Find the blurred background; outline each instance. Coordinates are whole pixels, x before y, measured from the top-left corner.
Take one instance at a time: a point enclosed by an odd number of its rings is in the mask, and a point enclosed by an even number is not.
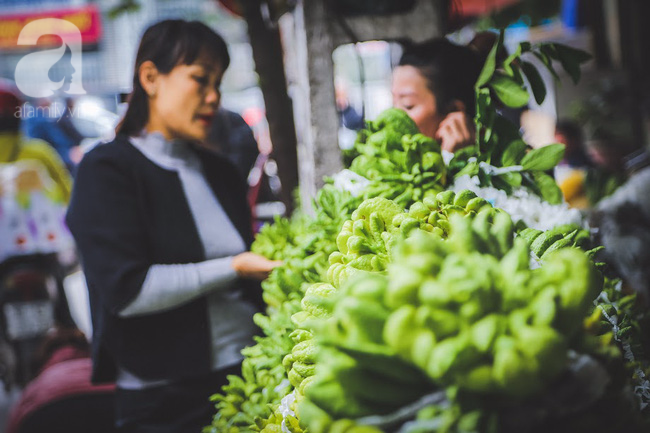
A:
[[[49,51],[62,45],[61,38],[41,36],[37,45],[17,44],[19,33],[29,21],[47,17],[69,19],[81,29],[82,65],[76,76],[82,77],[84,94],[60,92],[45,98],[24,97],[22,128],[26,134],[48,139],[40,130],[44,116],[57,120],[68,112],[72,124],[81,137],[72,142],[88,145],[100,138],[110,137],[131,87],[133,62],[139,36],[150,23],[169,18],[200,19],[222,34],[229,44],[232,61],[222,86],[224,107],[240,114],[253,129],[262,153],[269,153],[275,143],[274,157],[280,169],[279,177],[285,185],[284,192],[277,192],[286,206],[291,207],[291,192],[298,184],[296,146],[307,127],[297,114],[303,108],[300,57],[295,30],[298,26],[292,11],[302,3],[294,0],[97,0],[0,0],[0,77],[16,81],[17,64],[29,53]],[[513,49],[521,41],[557,41],[585,50],[595,56],[585,69],[577,86],[563,76],[558,85],[548,73],[542,74],[550,93],[541,107],[531,102],[522,124],[529,142],[537,146],[553,142],[556,120],[574,120],[580,124],[586,142],[602,141],[604,135],[616,135],[616,139],[645,143],[648,129],[649,89],[647,49],[642,42],[650,39],[645,22],[650,15],[648,2],[639,0],[445,0],[397,2],[386,0],[359,2],[336,0],[328,3],[343,5],[334,9],[341,17],[391,12],[387,5],[394,3],[406,11],[417,3],[434,3],[438,19],[430,25],[457,43],[468,43],[477,32],[505,28],[506,48]],[[391,69],[401,53],[396,41],[372,40],[335,46],[332,55],[337,105],[349,105],[370,119],[391,105],[390,86]],[[71,64],[69,49],[50,67],[49,76],[64,77]],[[352,144],[355,134],[341,125],[338,136],[339,147],[346,148]],[[63,160],[73,170],[74,162],[64,153]]]

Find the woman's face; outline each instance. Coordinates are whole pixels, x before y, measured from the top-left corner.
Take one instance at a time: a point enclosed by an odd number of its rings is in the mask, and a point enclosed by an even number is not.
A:
[[[393,107],[405,110],[415,122],[418,127],[423,134],[429,137],[434,138],[440,124],[444,117],[439,114],[436,107],[436,98],[427,85],[427,81],[423,75],[413,66],[406,65],[404,66],[399,66],[393,71],[392,87]]]
[[[219,88],[224,71],[217,60],[203,53],[195,62],[189,65],[177,65],[167,74],[157,74],[152,86],[153,92],[149,91],[149,120],[146,127],[148,132],[161,132],[166,139],[180,139],[201,141],[206,139],[220,102],[220,93]]]

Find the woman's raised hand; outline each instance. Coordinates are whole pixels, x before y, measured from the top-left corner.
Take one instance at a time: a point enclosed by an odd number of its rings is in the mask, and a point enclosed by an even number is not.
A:
[[[461,111],[456,111],[447,115],[440,124],[435,138],[439,140],[442,149],[452,153],[471,144],[474,140],[474,132],[470,125],[469,120],[465,112]]]
[[[234,257],[232,261],[232,266],[240,277],[259,280],[263,280],[267,278],[271,271],[275,268],[283,264],[283,262],[278,260],[272,261],[261,255],[250,252],[244,252]]]

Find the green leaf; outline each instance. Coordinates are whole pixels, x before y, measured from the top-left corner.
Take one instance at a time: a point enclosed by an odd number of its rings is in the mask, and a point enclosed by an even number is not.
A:
[[[493,128],[498,137],[499,142],[506,145],[515,140],[521,139],[520,129],[518,124],[516,124],[512,121],[502,116],[497,115],[494,120]]]
[[[502,103],[513,108],[519,108],[525,106],[529,100],[529,95],[526,89],[521,86],[512,78],[502,74],[497,73],[490,82],[490,86]]]
[[[522,183],[522,177],[521,173],[517,172],[508,172],[501,174],[499,177],[502,179],[507,183],[513,187],[520,187]]]
[[[537,51],[533,51],[533,55],[535,55],[542,63],[553,76],[556,81],[560,81],[560,79],[558,75],[553,66],[552,61],[548,56],[543,53]]]
[[[579,64],[575,63],[572,59],[563,56],[559,59],[565,71],[569,74],[574,84],[577,84],[579,81],[581,76],[581,72]]]
[[[489,88],[481,88],[476,94],[476,118],[481,124],[486,125],[486,119],[489,119],[489,114],[492,103]]]
[[[493,124],[493,135],[490,148],[491,150],[489,157],[483,160],[492,164],[492,160],[496,165],[501,166],[503,154],[512,141],[521,140],[521,136],[519,126],[509,119],[499,115],[496,115]]]
[[[448,165],[448,172],[450,175],[457,176],[457,173],[467,166],[469,158],[479,156],[478,146],[475,144],[460,149],[454,153],[454,155],[452,159]]]
[[[476,145],[471,145],[460,149],[454,153],[454,157],[451,162],[457,161],[455,162],[467,161],[469,158],[479,156],[479,150]],[[463,166],[466,164],[463,162]]]
[[[521,67],[528,80],[533,94],[537,103],[541,105],[546,96],[547,92],[546,87],[543,80],[536,67],[531,63],[526,61],[522,61]]]
[[[481,134],[477,137],[479,141],[488,142],[492,133],[492,128],[494,111],[492,107],[492,102],[489,89],[487,88],[482,88],[477,95],[477,113],[475,118],[477,125],[480,129]]]
[[[550,176],[545,173],[540,171],[533,173],[534,182],[539,190],[543,199],[552,204],[558,204],[562,203],[563,198],[562,193],[560,189],[554,179],[554,178]]]
[[[559,44],[555,44],[555,48],[558,58],[564,69],[571,77],[574,84],[577,84],[580,79],[581,74],[580,65],[590,59],[591,59],[591,55],[590,55],[584,51],[563,45]]]
[[[509,76],[515,77],[514,72],[512,67],[512,63],[521,56],[521,45],[519,45],[515,51],[503,62],[503,67]]]
[[[511,195],[513,190],[513,187],[501,177],[500,176],[496,176],[491,178],[491,182],[493,187],[500,190],[504,191],[507,195]],[[482,170],[481,173],[483,173]]]
[[[488,176],[485,171],[479,169],[478,173],[477,178],[478,176],[480,186],[486,187],[485,186],[490,186],[490,180],[491,176]],[[496,183],[494,186],[499,189],[503,189],[505,190],[508,188],[500,188],[496,186]],[[491,178],[497,180],[498,182],[498,178]],[[509,193],[508,191],[505,192]]]
[[[474,176],[478,174],[479,172],[479,164],[476,162],[470,162],[461,170],[455,175],[456,177],[465,175]]]
[[[519,85],[523,86],[526,83],[524,82],[520,67],[516,67],[512,68],[512,76]]]
[[[635,293],[634,295],[630,295],[626,296],[619,300],[618,304],[619,310],[625,310],[633,308],[636,302],[637,296]]]
[[[581,64],[586,62],[592,59],[592,55],[586,51],[578,49],[562,44],[557,44],[557,42],[554,46],[555,50],[559,56],[565,55],[571,57],[576,63]]]
[[[541,44],[539,48],[541,52],[551,59],[558,60],[559,60],[559,58],[558,53],[557,53],[555,44],[551,43],[543,43],[545,44]]]
[[[496,53],[500,46],[502,41],[500,36],[495,43],[487,57],[480,74],[476,82],[475,87],[477,89],[483,86],[488,83],[490,79],[493,75],[495,71],[496,67]]]
[[[556,166],[562,159],[564,155],[565,146],[561,144],[552,144],[540,148],[534,149],[525,155],[521,161],[521,164],[525,170],[532,171],[542,171],[549,170]]]
[[[501,160],[503,167],[518,165],[522,159],[526,154],[527,145],[524,141],[519,139],[512,142],[508,145],[503,154]]]

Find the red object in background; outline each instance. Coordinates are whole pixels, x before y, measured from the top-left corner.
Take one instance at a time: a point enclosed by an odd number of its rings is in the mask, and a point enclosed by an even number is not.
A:
[[[33,48],[33,46],[25,46],[17,44],[18,38],[24,27],[30,22],[41,19],[50,18],[60,19],[68,21],[75,25],[80,31],[83,45],[93,45],[98,43],[102,34],[101,21],[101,17],[98,7],[91,5],[82,7],[74,8],[57,9],[46,11],[30,13],[20,13],[0,15],[0,28],[3,30],[0,33],[0,49],[5,50],[20,50]],[[62,31],[57,29],[52,29],[52,35],[39,37],[37,46],[61,46],[61,41]]]
[[[218,2],[219,3],[232,13],[238,16],[243,16],[243,12],[240,5],[238,4],[237,0],[217,0]]]
[[[260,122],[265,118],[264,110],[258,107],[251,107],[245,109],[242,114],[242,117],[246,123],[249,127],[254,128]]]
[[[455,17],[459,15],[463,17],[472,17],[487,14],[494,10],[497,10],[520,2],[520,0],[451,0],[451,12]],[[243,14],[240,6],[237,0],[217,0],[221,5],[234,14],[241,17]]]
[[[448,19],[446,26],[446,32],[452,32],[463,27],[477,19],[477,17],[488,16],[496,11],[506,8],[521,2],[521,0],[449,0]]]
[[[452,5],[451,9],[452,13],[467,17],[483,15],[487,14],[491,12],[520,2],[520,0],[451,0]]]
[[[73,398],[89,397],[93,395],[106,395],[115,393],[115,384],[109,384],[95,385],[90,382],[90,377],[92,369],[92,363],[88,350],[81,349],[70,346],[63,346],[54,352],[42,369],[39,375],[31,382],[27,386],[23,392],[20,399],[12,409],[7,426],[7,433],[17,433],[21,431],[21,425],[31,416],[38,413],[39,409],[51,404]],[[84,409],[84,405],[79,405],[80,409]],[[52,431],[58,431],[54,425]],[[78,416],[85,416],[79,412]]]

